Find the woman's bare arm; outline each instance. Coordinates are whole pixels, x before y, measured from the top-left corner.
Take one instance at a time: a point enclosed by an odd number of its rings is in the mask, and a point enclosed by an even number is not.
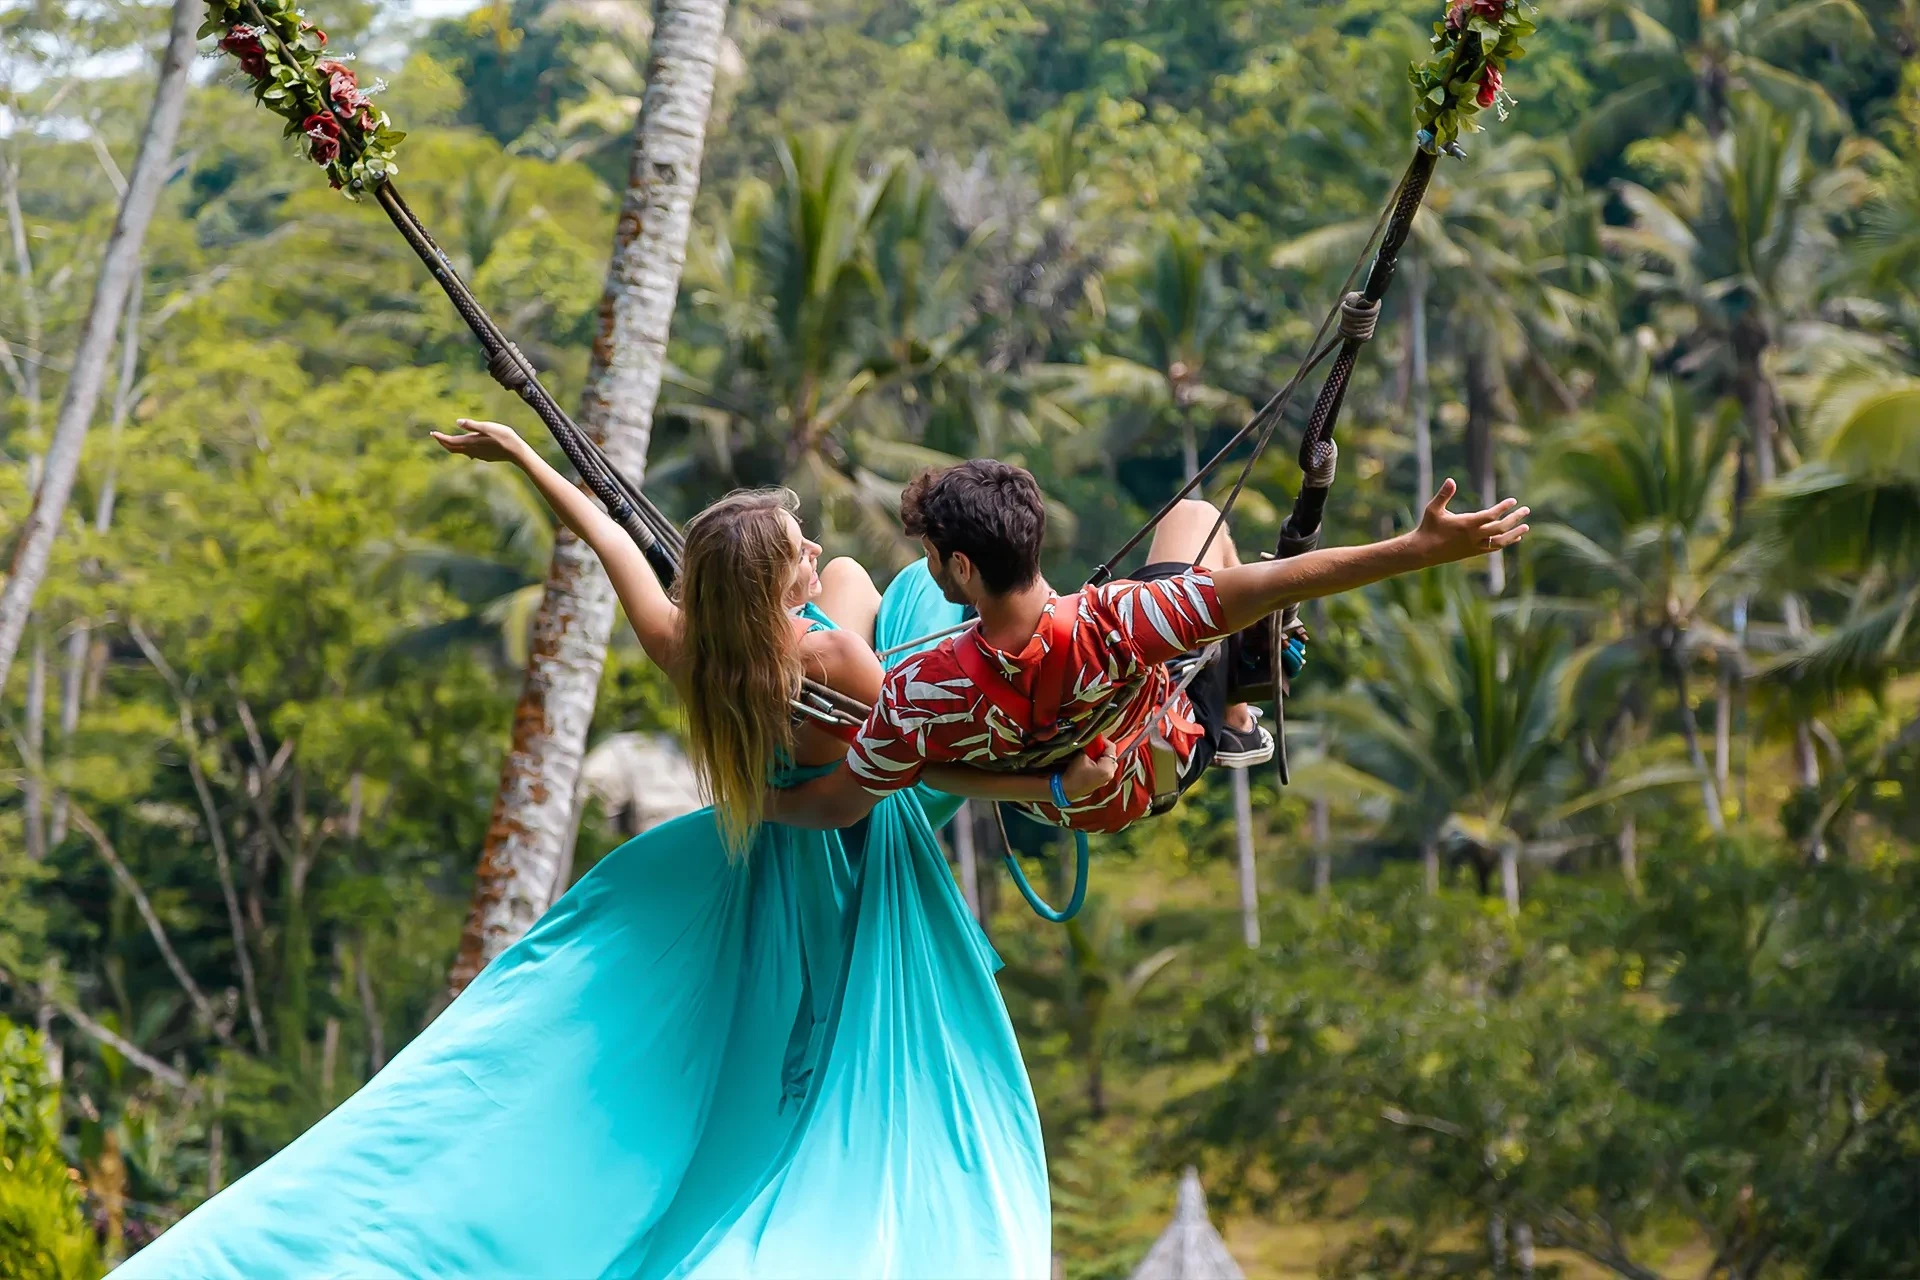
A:
[[[681,657],[681,614],[635,542],[582,490],[551,466],[509,426],[461,418],[458,423],[467,433],[455,436],[433,431],[433,438],[450,452],[485,461],[510,461],[526,474],[565,525],[590,546],[601,561],[641,645],[658,667],[676,673]]]

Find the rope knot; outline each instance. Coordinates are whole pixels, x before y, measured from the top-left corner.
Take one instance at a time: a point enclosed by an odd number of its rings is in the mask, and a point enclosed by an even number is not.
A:
[[[505,346],[491,355],[488,362],[488,373],[504,388],[517,394],[521,393],[532,381],[534,374],[530,364],[515,344],[508,342]]]
[[[1343,339],[1362,343],[1371,340],[1374,336],[1380,309],[1379,301],[1368,301],[1362,292],[1354,291],[1343,296],[1340,305],[1340,329]]]

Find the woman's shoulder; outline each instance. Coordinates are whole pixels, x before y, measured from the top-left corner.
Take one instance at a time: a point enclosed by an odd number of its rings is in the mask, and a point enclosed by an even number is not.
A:
[[[810,675],[840,692],[869,701],[877,695],[880,682],[880,664],[869,644],[849,631],[820,629],[803,636],[800,641],[800,652]]]

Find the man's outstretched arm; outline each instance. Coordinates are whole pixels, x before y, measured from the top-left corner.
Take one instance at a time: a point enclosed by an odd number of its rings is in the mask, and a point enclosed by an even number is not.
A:
[[[1511,498],[1483,511],[1452,513],[1446,508],[1457,488],[1448,478],[1424,510],[1419,526],[1410,532],[1369,545],[1315,550],[1292,558],[1257,562],[1214,570],[1213,582],[1222,611],[1221,633],[1238,632],[1284,606],[1354,590],[1397,575],[1486,554],[1518,543],[1530,528],[1524,522],[1530,511]]]

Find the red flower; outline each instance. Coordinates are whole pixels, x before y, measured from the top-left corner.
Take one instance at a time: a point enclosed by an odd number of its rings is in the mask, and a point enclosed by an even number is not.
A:
[[[1465,27],[1468,16],[1477,16],[1496,23],[1503,17],[1508,0],[1450,0],[1445,21],[1449,30],[1458,31]]]
[[[299,29],[303,32],[312,32],[317,39],[320,46],[324,47],[327,42],[327,36],[325,32],[310,22],[302,20]]]
[[[302,127],[304,133],[310,140],[310,156],[316,164],[327,165],[338,159],[340,154],[340,124],[331,114],[315,113],[304,121]]]
[[[1488,65],[1484,71],[1476,101],[1478,106],[1483,109],[1493,106],[1502,84],[1501,72],[1496,66]]]
[[[369,99],[359,88],[353,71],[337,60],[323,59],[315,62],[315,70],[327,78],[327,93],[334,105],[350,116],[368,105]]]
[[[242,25],[238,25],[230,29],[229,33],[219,41],[219,47],[237,58],[243,71],[252,79],[264,79],[268,73],[265,51],[261,43],[257,29]]]

